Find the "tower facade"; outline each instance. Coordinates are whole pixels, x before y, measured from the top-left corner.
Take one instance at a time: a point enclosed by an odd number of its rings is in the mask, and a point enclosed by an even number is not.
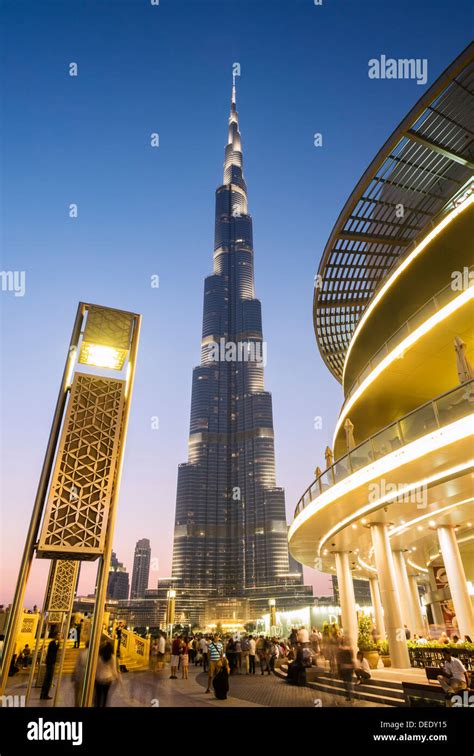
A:
[[[201,362],[193,372],[188,462],[179,466],[173,556],[173,583],[177,590],[177,604],[198,609],[208,599],[232,601],[240,597],[247,599],[256,611],[274,594],[285,599],[286,604],[301,603],[301,595],[311,596],[311,589],[303,589],[301,570],[290,572],[284,490],[276,486],[272,405],[271,395],[264,387],[264,368],[266,360],[266,345],[263,339],[260,301],[255,297],[252,228],[243,169],[242,149],[234,84],[232,94],[222,185],[216,190],[214,272],[205,279],[201,349]]]
[[[136,544],[134,555],[132,578],[130,595],[130,599],[143,598],[148,587],[149,575],[150,570],[151,550],[149,539],[139,539]]]
[[[123,563],[119,562],[115,552],[112,551],[111,561],[109,571],[107,590],[107,599],[122,600],[127,600],[129,596],[129,575]]]

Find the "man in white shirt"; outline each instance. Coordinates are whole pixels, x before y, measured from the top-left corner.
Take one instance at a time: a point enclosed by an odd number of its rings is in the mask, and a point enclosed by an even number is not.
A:
[[[203,659],[203,670],[204,672],[208,671],[209,651],[209,647],[208,640],[203,636],[199,642],[199,650],[202,655]]]
[[[256,646],[256,642],[252,635],[249,639],[249,674],[255,674],[255,668]]]
[[[158,639],[158,648],[157,661],[160,669],[162,668],[165,659],[166,643],[164,635],[160,632]]]
[[[303,625],[299,630],[297,636],[297,641],[304,646],[308,645],[309,643],[309,635],[308,630]]]
[[[451,655],[450,649],[443,649],[444,662],[443,673],[436,678],[448,697],[452,694],[458,691],[467,689],[467,675],[465,667],[459,659]]]

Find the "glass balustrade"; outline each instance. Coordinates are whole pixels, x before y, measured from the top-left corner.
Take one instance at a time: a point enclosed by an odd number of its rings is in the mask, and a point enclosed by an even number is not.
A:
[[[411,412],[399,420],[390,424],[356,447],[338,460],[318,477],[305,492],[298,503],[295,512],[295,517],[310,503],[328,488],[375,461],[411,442],[437,429],[464,417],[474,411],[474,379],[457,387]]]

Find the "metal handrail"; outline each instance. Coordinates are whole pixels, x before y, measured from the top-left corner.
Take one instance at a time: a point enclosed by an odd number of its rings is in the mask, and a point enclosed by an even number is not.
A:
[[[421,414],[428,407],[433,408],[433,418],[437,428],[443,427],[444,423],[440,420],[438,404],[447,396],[459,393],[470,402],[474,402],[474,379],[452,389],[416,408],[397,420],[390,423],[363,441],[337,460],[320,474],[308,487],[300,498],[295,509],[294,518],[316,497],[311,492],[316,485],[320,495],[323,491],[323,480],[325,476],[333,482],[326,485],[326,489],[330,487],[340,480],[345,478],[362,467],[352,464],[361,448],[369,444],[373,461],[389,454],[393,449],[388,450],[381,455],[375,444],[376,440],[382,437],[391,427],[396,428],[398,438],[403,446],[408,442],[406,438],[401,424],[414,415]],[[337,469],[345,460],[348,465],[347,473],[341,478]]]
[[[441,305],[437,300],[450,288],[453,292],[453,298],[456,293],[452,286],[452,281],[431,297],[412,314],[379,348],[365,364],[353,381],[345,397],[343,408],[354,392],[361,384],[365,378],[365,374],[368,368],[374,369],[389,352],[388,344],[394,340],[402,331],[406,331],[408,336],[411,332],[410,323],[417,319],[420,313],[429,306],[430,302],[434,304],[434,312],[437,312],[448,302],[444,301]],[[468,267],[469,275],[469,281],[474,270],[474,265]],[[401,342],[401,337],[397,344],[393,344],[390,351]]]

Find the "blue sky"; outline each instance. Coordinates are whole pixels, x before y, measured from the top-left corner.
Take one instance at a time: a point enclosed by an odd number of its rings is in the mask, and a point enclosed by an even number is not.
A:
[[[330,442],[341,401],[341,389],[319,358],[312,327],[312,282],[323,247],[346,198],[377,150],[426,89],[414,81],[370,80],[367,75],[369,59],[382,55],[428,59],[428,87],[469,41],[472,13],[468,1],[400,0],[396,3],[324,0],[320,8],[311,0],[163,0],[155,7],[147,0],[98,0],[91,2],[3,2],[2,270],[26,270],[26,293],[23,298],[1,291],[2,335],[2,576],[0,602],[10,599],[46,442],[69,336],[78,300],[90,301],[143,313],[143,329],[115,543],[118,556],[131,570],[134,542],[149,536],[156,565],[149,584],[170,572],[177,464],[186,460],[192,367],[199,362],[203,280],[212,270],[214,191],[222,180],[223,149],[226,140],[232,64],[239,61],[238,102],[251,213],[254,220],[256,291],[263,304],[264,335],[268,344],[266,386],[273,394],[278,484],[286,487],[288,519]],[[40,600],[46,565],[36,565],[28,595],[31,602]],[[91,567],[84,569],[81,590],[91,590]],[[329,592],[328,577],[316,579],[317,593]],[[160,148],[150,148],[150,133],[159,132]],[[312,145],[315,131],[324,135],[321,149]],[[68,218],[69,204],[78,204],[78,219]],[[160,275],[160,289],[150,288],[150,276]],[[78,63],[78,77],[68,76],[69,63]],[[314,430],[314,417],[322,415],[323,430]],[[151,416],[159,416],[160,430],[151,430]]]

